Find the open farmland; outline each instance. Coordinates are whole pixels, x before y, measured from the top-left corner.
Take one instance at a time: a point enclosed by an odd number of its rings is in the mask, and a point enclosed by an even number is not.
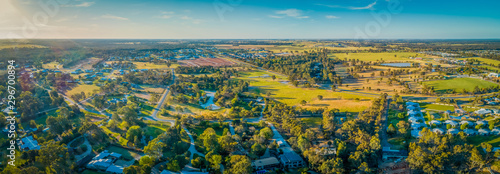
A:
[[[337,108],[343,111],[352,111],[356,112],[364,110],[370,105],[370,101],[367,101],[372,97],[361,96],[352,94],[337,92],[333,92],[330,90],[307,88],[303,88],[295,87],[280,78],[274,80],[270,77],[264,77],[265,74],[270,74],[262,71],[254,70],[253,71],[239,72],[240,77],[236,78],[248,81],[250,82],[250,92],[262,96],[266,96],[269,91],[270,97],[278,101],[286,104],[299,106],[299,103],[304,99],[307,103],[305,107]],[[323,100],[318,100],[317,97],[319,95],[323,96]],[[340,106],[341,102],[343,106]]]
[[[456,78],[452,79],[442,80],[428,81],[423,83],[431,87],[434,87],[435,91],[439,93],[442,93],[448,90],[460,90],[464,89],[468,91],[472,91],[477,86],[480,88],[484,88],[499,85],[492,82],[475,78]]]
[[[225,66],[231,66],[237,64],[235,63],[224,59],[218,58],[197,58],[199,59],[189,60],[183,60],[179,61],[180,65],[183,66],[197,66],[195,67],[204,66],[212,66],[216,67]]]
[[[358,59],[361,61],[381,61],[379,60],[386,61],[412,61],[414,60],[407,58],[410,57],[415,57],[424,56],[421,54],[415,53],[401,52],[398,52],[394,53],[341,53],[331,54],[335,57],[343,60],[344,59]]]

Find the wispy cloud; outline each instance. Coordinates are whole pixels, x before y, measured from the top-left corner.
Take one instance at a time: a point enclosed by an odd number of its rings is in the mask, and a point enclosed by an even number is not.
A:
[[[358,10],[373,9],[373,8],[377,3],[377,1],[372,2],[374,3],[369,4],[366,6],[359,7],[351,6],[344,6],[336,5],[320,4],[315,4],[315,5],[328,7],[331,8],[343,8],[353,10]]]
[[[324,16],[328,19],[337,19],[341,17],[330,15],[329,15]]]
[[[161,14],[168,15],[175,14],[175,12],[171,11],[162,11]]]
[[[304,13],[300,10],[296,9],[288,9],[286,10],[276,11],[275,14],[277,15],[269,15],[269,17],[274,18],[278,18],[291,17],[299,19],[309,18],[309,16],[303,16],[302,13]]]
[[[194,24],[199,24],[207,21],[203,20],[204,19],[197,19],[187,16],[183,16],[181,17],[180,18],[180,19],[192,22]]]
[[[162,15],[158,17],[164,19],[169,19],[173,17],[174,16],[168,15]]]
[[[95,4],[95,2],[81,2],[83,3],[72,5],[63,5],[63,7],[89,7]]]
[[[120,20],[130,20],[127,18],[118,16],[107,14],[106,15],[102,15],[101,18],[107,19]]]
[[[280,18],[284,18],[284,16],[281,16],[269,15],[270,18],[275,18],[279,19]]]
[[[372,9],[374,5],[375,6],[377,3],[377,1],[374,1],[374,2],[366,6],[362,7],[349,7],[349,9],[354,10],[361,10],[368,9]]]

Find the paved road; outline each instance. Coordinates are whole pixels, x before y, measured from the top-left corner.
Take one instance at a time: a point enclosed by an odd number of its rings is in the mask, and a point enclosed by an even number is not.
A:
[[[158,112],[160,111],[163,104],[164,103],[169,92],[169,86],[165,87],[167,88],[164,88],[165,90],[161,98],[156,107],[153,111],[150,117],[144,117],[144,119],[149,120],[159,121],[168,122],[170,123],[172,127],[175,126],[175,120],[163,119],[157,117]],[[175,78],[174,69],[171,69],[173,77],[171,85],[172,84],[173,84],[175,80]]]

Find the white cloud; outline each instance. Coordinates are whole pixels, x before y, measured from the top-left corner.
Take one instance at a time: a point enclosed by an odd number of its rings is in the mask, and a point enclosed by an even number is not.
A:
[[[169,15],[174,14],[176,13],[172,11],[162,11],[161,14],[165,14],[166,15],[171,14]]]
[[[285,17],[281,16],[269,15],[270,18],[283,18]]]
[[[341,17],[330,15],[329,15],[324,16],[328,19],[337,19]]]
[[[376,6],[377,1],[374,1],[374,2],[366,6],[362,7],[349,7],[349,9],[354,10],[361,10],[368,9],[372,9],[375,4]]]
[[[121,20],[129,20],[128,18],[116,16],[108,14],[104,15],[103,15],[100,17],[106,19]]]
[[[181,19],[186,20],[191,20],[192,18],[188,16],[182,16]]]
[[[94,4],[96,3],[94,2],[82,2],[81,4],[71,5],[63,5],[63,7],[89,7],[93,5]]]
[[[161,15],[163,16],[159,16],[159,18],[165,19],[169,19],[173,16],[169,15]]]
[[[315,5],[328,7],[331,8],[341,8],[353,10],[358,10],[373,9],[373,7],[377,4],[377,0],[372,3],[367,5],[367,6],[360,7],[348,6],[333,5],[323,4],[315,4]]]
[[[278,15],[269,15],[269,17],[274,18],[283,18],[287,16],[290,17],[292,17],[300,19],[309,18],[309,16],[303,16],[302,13],[304,13],[300,10],[296,9],[289,9],[285,10],[277,11],[274,13]]]

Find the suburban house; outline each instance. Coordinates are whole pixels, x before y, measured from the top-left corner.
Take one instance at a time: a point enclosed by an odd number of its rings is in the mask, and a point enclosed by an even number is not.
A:
[[[292,151],[293,152],[287,152],[279,156],[280,160],[282,166],[286,168],[299,168],[304,166],[305,164],[304,160],[297,154],[296,153]]]
[[[264,174],[267,170],[272,170],[278,167],[279,167],[280,163],[275,157],[268,157],[270,158],[266,158],[252,161],[251,165],[253,169],[259,173],[259,171],[263,171]]]
[[[20,150],[40,150],[40,146],[39,146],[37,141],[33,139],[33,136],[23,137],[19,142],[19,146]]]
[[[86,168],[101,171],[105,171],[109,173],[116,174],[122,174],[123,172],[124,167],[113,164],[123,155],[114,152],[110,153],[106,150],[105,150],[93,158],[92,159],[87,165]]]

